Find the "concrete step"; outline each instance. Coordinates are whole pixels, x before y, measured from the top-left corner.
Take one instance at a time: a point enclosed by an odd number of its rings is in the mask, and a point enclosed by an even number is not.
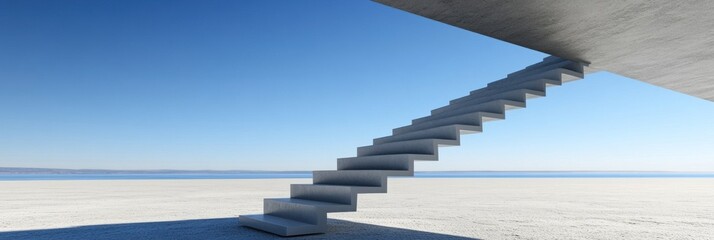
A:
[[[490,83],[486,86],[492,88],[506,87],[509,85],[521,84],[520,83],[534,80],[543,79],[550,79],[555,81],[559,81],[562,83],[578,79],[582,79],[584,75],[582,71],[579,72],[568,69],[562,68],[556,68],[554,69],[549,69],[545,71],[539,72],[532,74],[525,75],[513,78],[506,78],[496,81]]]
[[[403,173],[398,173],[394,171],[384,170],[326,170],[322,171],[313,171],[313,184],[340,185],[375,187],[387,187],[387,177],[402,174],[409,171],[397,171]]]
[[[379,138],[373,140],[373,144],[380,144],[392,142],[411,140],[420,139],[426,139],[431,138],[436,139],[459,140],[461,134],[469,134],[483,131],[481,126],[463,125],[455,124],[453,125],[441,126],[437,127],[403,134],[395,135]]]
[[[561,84],[564,83],[571,82],[571,81],[583,79],[585,74],[584,71],[576,71],[564,70],[563,72],[562,70],[561,80]]]
[[[445,118],[469,113],[482,112],[501,114],[505,114],[507,110],[527,107],[525,101],[497,100],[493,101],[484,103],[476,104],[467,104],[462,106],[458,108],[451,109],[437,114],[433,114],[429,116],[419,118],[412,120],[412,125],[413,125]]]
[[[389,173],[400,174],[404,175],[389,175],[392,176],[413,176],[414,162],[416,159],[429,160],[437,160],[437,155],[406,154],[394,154],[390,155],[383,155],[367,156],[344,158],[337,159],[337,170],[390,170]]]
[[[541,68],[551,64],[564,61],[569,61],[555,56],[548,56],[544,58],[543,59],[542,61],[535,64],[530,65],[524,68],[524,70],[526,69]]]
[[[459,115],[446,117],[442,118],[425,120],[420,119],[418,123],[415,123],[411,125],[398,128],[393,130],[393,135],[398,135],[421,130],[444,126],[457,124],[461,125],[478,126],[482,126],[482,123],[488,121],[501,119],[505,119],[505,114],[501,114],[486,112],[476,111],[478,112],[472,112]]]
[[[493,93],[493,92],[497,93],[517,89],[529,89],[539,91],[543,91],[550,85],[562,85],[562,79],[567,77],[559,70],[550,70],[550,72],[546,72],[535,75],[515,78],[506,78],[489,83],[486,87],[474,90],[469,93],[470,98],[476,97],[479,95],[483,95],[488,92]],[[460,98],[455,101],[460,101],[464,99]]]
[[[525,70],[543,68],[545,68],[550,65],[561,62],[566,61],[568,61],[561,58],[553,56],[549,56],[542,59],[541,62],[529,65],[521,70],[514,72],[515,73],[522,72]],[[509,74],[510,75],[514,73]]]
[[[260,230],[282,236],[292,236],[312,234],[320,233],[324,233],[327,229],[326,225],[316,225],[269,215],[263,214],[256,214],[252,215],[239,215],[239,222],[242,226],[254,228]]]
[[[393,142],[375,145],[365,146],[357,148],[357,156],[370,156],[375,155],[398,154],[417,154],[436,155],[438,152],[438,145],[447,146],[458,146],[460,141],[439,139],[418,139],[416,140],[410,140],[397,142]]]
[[[471,102],[467,101],[458,103],[455,105],[449,105],[437,108],[430,111],[430,116],[421,118],[425,118],[439,115],[450,111],[454,109],[460,108],[466,106],[475,106],[473,105],[480,106],[483,112],[500,113],[505,113],[505,109],[504,106],[507,99],[497,98],[495,99],[488,99],[488,101],[479,101]],[[520,102],[524,102],[525,96],[522,96]],[[416,119],[412,121],[413,123]]]
[[[296,201],[274,198],[266,198],[264,201],[264,214],[270,215],[302,222],[317,225],[324,225],[326,222],[326,210],[314,205],[306,204]],[[347,209],[352,209],[350,204]],[[344,205],[342,204],[334,204],[337,205]]]
[[[546,85],[543,80],[538,82],[526,82],[520,87],[511,89],[501,90],[496,93],[473,92],[466,96],[449,101],[449,105],[438,108],[431,111],[432,114],[448,111],[450,109],[457,108],[466,105],[480,104],[481,103],[497,100],[510,100],[523,102],[527,99],[546,96]]]
[[[370,187],[358,186],[336,185],[311,184],[291,184],[291,198],[335,203],[342,204],[356,205],[357,193],[386,193],[386,188],[382,187]]]
[[[542,62],[528,66],[522,70],[517,71],[507,75],[508,78],[513,78],[526,75],[531,75],[539,72],[546,71],[552,69],[561,68],[566,69],[577,72],[583,72],[584,70],[583,65],[578,63],[574,63],[574,62],[562,59],[551,59],[549,60],[545,59]]]
[[[452,105],[473,99],[480,98],[484,98],[494,96],[506,92],[514,90],[523,89],[527,89],[536,91],[545,92],[548,86],[559,85],[562,83],[558,80],[542,79],[534,79],[536,80],[527,81],[520,83],[506,86],[498,87],[486,87],[479,89],[471,91],[468,95],[449,101],[449,104]]]
[[[326,217],[326,213],[331,212],[342,212],[357,211],[353,204],[343,204],[319,201],[291,198],[266,198],[264,201],[264,213],[271,215],[313,224],[322,224]],[[314,221],[307,216],[316,215],[318,218]]]

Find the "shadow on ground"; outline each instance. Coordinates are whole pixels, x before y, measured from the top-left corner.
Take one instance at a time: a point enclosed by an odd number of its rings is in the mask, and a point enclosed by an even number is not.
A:
[[[406,229],[387,227],[340,220],[329,219],[330,228],[328,233],[324,234],[285,238],[281,238],[274,235],[244,227],[239,226],[237,218],[218,218],[214,219],[208,219],[173,221],[117,224],[83,226],[67,228],[19,231],[7,232],[0,232],[0,240],[9,240],[47,240],[102,239],[112,240],[137,239],[166,240],[199,239],[286,239],[292,240],[311,239],[407,239],[411,240],[422,239],[475,239],[464,237]]]

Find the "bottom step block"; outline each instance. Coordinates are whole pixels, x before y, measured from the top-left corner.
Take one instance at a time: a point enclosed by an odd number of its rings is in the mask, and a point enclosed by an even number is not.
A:
[[[292,236],[312,234],[325,233],[327,228],[326,225],[315,225],[292,220],[269,215],[259,214],[253,215],[240,215],[239,218],[240,225],[253,228],[282,236]]]

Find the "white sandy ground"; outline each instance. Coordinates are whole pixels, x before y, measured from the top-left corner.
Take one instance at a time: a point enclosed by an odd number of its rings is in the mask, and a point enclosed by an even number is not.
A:
[[[390,180],[389,194],[360,195],[358,212],[330,214],[330,233],[289,239],[568,239],[714,239],[714,179],[425,179],[402,178]],[[310,179],[272,179],[268,180],[132,180],[110,181],[0,181],[0,239],[252,239],[275,239],[273,235],[238,226],[237,215],[242,214],[261,213],[263,197],[288,197],[289,183],[307,183]]]

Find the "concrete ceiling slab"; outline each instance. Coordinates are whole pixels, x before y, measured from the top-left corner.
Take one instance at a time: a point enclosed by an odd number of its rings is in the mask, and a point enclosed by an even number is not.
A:
[[[538,0],[520,1],[498,0],[375,0],[381,3],[438,21],[562,58],[590,63],[591,68],[608,71],[701,98],[714,102],[714,1],[706,0],[697,1],[629,0]]]

